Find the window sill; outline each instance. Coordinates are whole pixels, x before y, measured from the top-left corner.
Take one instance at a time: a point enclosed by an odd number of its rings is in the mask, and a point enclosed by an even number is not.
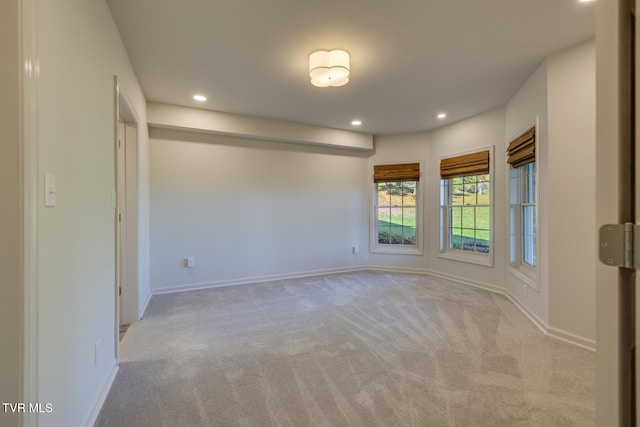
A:
[[[472,264],[489,267],[493,267],[493,254],[477,254],[465,253],[461,251],[450,250],[445,252],[441,252],[437,257],[439,258]]]
[[[533,268],[521,265],[514,265],[512,264],[509,268],[509,272],[514,276],[523,282],[537,292],[541,291],[539,290],[537,279],[537,271]]]
[[[412,255],[423,255],[422,249],[416,246],[387,245],[374,245],[370,250],[371,253],[391,254]]]

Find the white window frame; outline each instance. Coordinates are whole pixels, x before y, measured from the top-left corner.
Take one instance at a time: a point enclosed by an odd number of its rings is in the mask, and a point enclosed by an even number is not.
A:
[[[540,263],[540,246],[539,205],[540,201],[539,194],[540,183],[539,179],[540,169],[538,161],[538,126],[536,121],[525,128],[519,135],[535,126],[536,130],[535,135],[536,152],[535,190],[535,206],[536,228],[535,240],[536,244],[536,267],[523,261],[523,235],[524,231],[523,216],[523,207],[534,205],[523,201],[528,187],[526,167],[514,168],[507,164],[509,170],[507,175],[508,185],[508,202],[509,234],[508,238],[509,246],[508,250],[509,258],[509,272],[535,291],[539,292],[538,270]]]
[[[445,156],[441,156],[439,160],[485,151],[489,151],[489,171],[490,181],[489,216],[489,253],[472,252],[459,249],[449,248],[449,238],[448,234],[449,226],[449,217],[448,213],[451,206],[448,201],[448,197],[442,193],[443,179],[438,180],[440,199],[440,207],[439,212],[440,226],[439,249],[438,258],[452,260],[472,264],[484,266],[493,267],[494,263],[494,199],[495,187],[494,164],[494,145],[490,146],[478,148],[464,152],[449,154]]]
[[[377,214],[378,210],[377,183],[372,183],[371,201],[370,205],[372,208],[370,212],[370,253],[376,253],[414,255],[423,255],[423,182],[423,162],[418,162],[420,165],[421,177],[416,183],[416,245],[392,244],[384,244],[378,243]],[[396,164],[417,163],[414,159],[413,161],[403,161],[380,163],[374,165]]]

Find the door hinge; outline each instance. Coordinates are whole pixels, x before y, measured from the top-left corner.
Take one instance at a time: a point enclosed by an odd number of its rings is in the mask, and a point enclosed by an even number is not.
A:
[[[599,257],[600,261],[609,266],[628,268],[632,269],[640,267],[640,226],[632,223],[627,223],[623,224],[607,224],[602,226],[599,231]]]
[[[119,287],[119,296],[123,295],[122,294],[122,287]]]

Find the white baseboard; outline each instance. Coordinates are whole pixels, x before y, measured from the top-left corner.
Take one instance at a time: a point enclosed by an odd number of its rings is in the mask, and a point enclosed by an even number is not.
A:
[[[417,269],[397,267],[377,266],[369,266],[369,270],[395,272],[402,273],[423,274],[441,278],[465,285],[479,288],[506,296],[540,331],[551,338],[555,339],[595,352],[596,350],[596,341],[556,328],[550,326],[531,311],[506,289],[493,285],[445,273],[424,269]]]
[[[118,363],[116,362],[113,367],[105,382],[99,395],[89,415],[85,424],[86,427],[93,427],[96,421],[109,392],[117,374],[119,367]]]
[[[143,305],[139,311],[138,314],[138,319],[136,320],[141,320],[143,317],[148,307],[151,300],[152,294],[153,293],[149,292]]]
[[[452,281],[465,285],[480,288],[494,293],[505,294],[505,289],[500,287],[483,282],[468,279],[446,273],[443,273],[427,269],[420,269],[384,266],[370,266],[366,269],[376,271],[384,271],[402,273],[406,273],[428,275]]]
[[[393,267],[385,266],[369,265],[365,270],[380,272],[399,273],[414,274],[425,275],[429,275],[429,271],[425,269],[420,269],[400,267]]]
[[[506,292],[505,295],[516,307],[520,309],[523,314],[530,319],[533,324],[541,331],[546,335],[548,335],[549,326],[541,319],[537,315],[531,311],[523,304],[512,294],[510,292]]]
[[[461,284],[478,288],[505,296],[529,318],[536,327],[547,336],[595,352],[596,345],[595,341],[550,326],[531,311],[512,294],[507,289],[487,283],[433,270],[375,265],[363,266],[338,268],[334,269],[327,269],[257,277],[253,277],[240,279],[170,286],[152,290],[149,298],[145,304],[145,309],[152,295],[157,295],[212,288],[241,285],[289,279],[318,276],[326,274],[331,274],[362,271],[374,271],[428,275],[452,281]]]
[[[596,342],[593,340],[550,326],[529,310],[512,294],[507,292],[505,295],[546,335],[551,338],[571,344],[593,352],[596,352]]]
[[[596,341],[574,334],[570,333],[554,327],[549,327],[548,335],[552,338],[575,345],[590,351],[596,352]]]
[[[352,272],[368,270],[368,266],[359,266],[355,267],[347,267],[331,269],[313,270],[311,271],[252,277],[230,280],[225,280],[213,282],[209,282],[170,286],[151,290],[152,295],[168,294],[172,293],[213,288],[232,286],[243,285],[289,279],[319,276],[327,274],[331,274]]]
[[[505,295],[506,290],[504,288],[483,282],[473,280],[464,278],[446,273],[442,273],[434,271],[429,271],[429,275],[453,281],[462,284],[483,289],[491,292],[500,294]]]

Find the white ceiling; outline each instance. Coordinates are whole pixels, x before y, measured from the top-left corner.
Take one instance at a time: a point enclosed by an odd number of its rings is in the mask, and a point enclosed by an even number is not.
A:
[[[153,101],[379,134],[403,133],[425,130],[468,117],[506,103],[542,61],[551,54],[594,36],[594,4],[567,0],[138,0],[107,0],[147,99]],[[339,88],[316,88],[309,83],[307,56],[314,50],[341,48],[351,53],[351,82]],[[201,104],[191,98],[196,93],[205,94],[209,100]],[[356,117],[364,123],[355,130],[350,123]],[[441,110],[449,116],[443,121],[435,118]]]

